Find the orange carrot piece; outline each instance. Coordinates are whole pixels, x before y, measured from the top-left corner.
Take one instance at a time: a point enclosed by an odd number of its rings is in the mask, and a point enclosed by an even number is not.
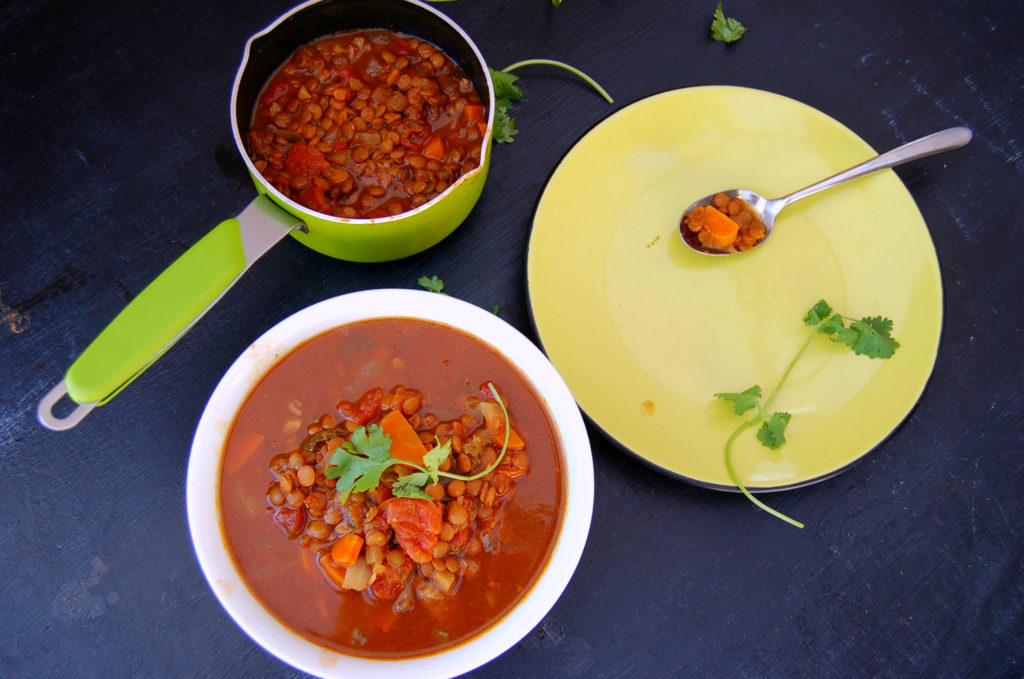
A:
[[[382,419],[380,426],[384,433],[390,435],[391,445],[390,453],[393,458],[422,466],[424,456],[427,451],[425,446],[416,431],[400,411],[394,409]]]
[[[331,546],[331,557],[336,564],[341,567],[348,568],[354,565],[358,559],[364,543],[363,537],[354,533],[349,533],[338,540]]]
[[[464,107],[463,111],[467,123],[473,123],[481,119],[484,113],[484,107],[480,105],[469,104]]]
[[[500,445],[504,443],[506,422],[501,406],[495,402],[485,401],[480,404],[481,410],[485,420],[486,425],[495,443]],[[509,427],[509,435],[508,450],[519,450],[525,448],[526,444],[514,429]]]
[[[731,245],[735,242],[739,228],[738,223],[716,208],[708,205],[703,214],[704,225],[713,237],[715,245],[719,247],[727,247]]]
[[[259,447],[263,444],[265,437],[261,434],[254,432],[249,432],[240,437],[237,447],[238,454],[233,457],[227,471],[232,474],[238,472],[248,462]]]
[[[446,151],[446,145],[444,141],[441,137],[435,135],[431,137],[423,147],[423,154],[430,157],[440,160],[444,158]]]
[[[326,552],[322,552],[318,559],[318,563],[325,578],[327,579],[339,588],[343,587],[346,572],[345,568],[337,566],[333,563],[332,558]]]

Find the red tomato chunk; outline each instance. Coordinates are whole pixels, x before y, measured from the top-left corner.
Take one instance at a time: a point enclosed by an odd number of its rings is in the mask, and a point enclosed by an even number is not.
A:
[[[376,218],[398,214],[425,204],[480,164],[482,143],[486,127],[484,107],[472,83],[459,66],[435,46],[414,37],[385,30],[347,32],[316,41],[299,49],[272,77],[260,95],[248,135],[250,158],[267,181],[289,198],[317,212],[345,218]]]
[[[384,507],[383,512],[388,524],[392,529],[398,544],[412,560],[419,564],[430,562],[433,558],[434,550],[438,542],[438,535],[442,529],[442,511],[436,503],[420,499],[406,498],[393,498]]]

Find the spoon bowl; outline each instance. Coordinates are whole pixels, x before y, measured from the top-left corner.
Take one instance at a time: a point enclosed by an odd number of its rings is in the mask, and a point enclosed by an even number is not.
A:
[[[965,127],[953,127],[915,140],[783,197],[772,199],[748,189],[732,189],[715,193],[695,201],[686,208],[680,221],[680,235],[685,244],[696,252],[707,255],[733,255],[752,249],[764,243],[773,232],[778,214],[788,205],[808,196],[870,174],[928,156],[962,147],[970,141],[973,135],[970,129]],[[763,227],[763,233],[757,229],[758,224]]]

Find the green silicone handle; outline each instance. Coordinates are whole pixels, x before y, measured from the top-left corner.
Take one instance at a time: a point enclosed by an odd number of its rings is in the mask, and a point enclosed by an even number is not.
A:
[[[221,223],[196,243],[175,261],[122,310],[70,367],[65,378],[68,395],[78,403],[103,403],[112,398],[166,351],[231,284],[247,268],[238,220],[233,218]]]

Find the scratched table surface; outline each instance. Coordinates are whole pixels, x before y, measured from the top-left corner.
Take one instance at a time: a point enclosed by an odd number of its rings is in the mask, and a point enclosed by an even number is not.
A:
[[[570,75],[543,69],[521,72],[524,97],[514,111],[520,131],[513,144],[496,146],[488,186],[470,218],[444,243],[403,261],[371,265],[334,261],[288,239],[271,250],[183,340],[126,390],[70,432],[50,433],[35,421],[35,405],[103,326],[169,263],[215,224],[246,206],[255,192],[232,142],[228,116],[229,90],[247,38],[292,6],[290,0],[67,3],[9,0],[0,11],[0,198],[5,222],[0,231],[0,407],[0,677],[292,677],[301,675],[254,645],[222,611],[198,569],[185,519],[184,480],[190,442],[204,403],[231,362],[255,337],[289,314],[332,295],[379,287],[415,288],[419,275],[440,274],[449,293],[490,309],[535,340],[524,285],[525,250],[533,210],[549,173],[574,142],[605,116],[647,95],[688,85],[733,84],[768,90],[805,102],[838,120],[880,150],[945,127],[967,124],[977,135],[967,148],[897,169],[932,232],[943,278],[945,319],[937,365],[922,398],[905,423],[878,449],[834,480],[770,497],[777,509],[809,521],[803,532],[773,519],[738,496],[674,481],[619,450],[591,426],[596,489],[592,531],[578,571],[554,608],[520,643],[473,674],[480,677],[816,676],[1019,677],[1024,673],[1024,335],[1024,271],[1018,255],[1024,170],[1024,16],[1017,1],[726,2],[726,11],[749,28],[732,46],[708,39],[713,2],[578,0],[462,0],[438,5],[472,35],[493,68],[536,56],[568,61],[595,77],[616,99],[610,106]]]

